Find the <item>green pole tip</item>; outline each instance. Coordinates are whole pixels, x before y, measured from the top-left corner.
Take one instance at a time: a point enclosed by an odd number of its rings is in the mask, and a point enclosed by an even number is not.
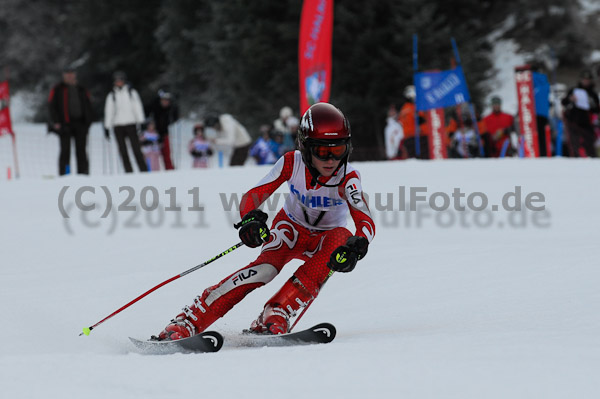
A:
[[[87,327],[85,328],[83,328],[83,334],[86,334],[84,335],[89,336],[91,331],[91,329]]]

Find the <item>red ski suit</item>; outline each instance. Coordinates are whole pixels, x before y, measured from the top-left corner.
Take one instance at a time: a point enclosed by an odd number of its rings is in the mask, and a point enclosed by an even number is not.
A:
[[[258,207],[285,182],[290,186],[290,194],[286,196],[286,202],[273,221],[268,242],[263,245],[260,256],[253,262],[229,276],[216,285],[208,288],[194,302],[194,306],[202,311],[200,320],[195,321],[196,333],[202,331],[227,312],[253,290],[269,282],[282,270],[283,266],[293,259],[299,259],[304,261],[291,278],[269,303],[275,298],[293,313],[313,300],[330,273],[327,263],[332,252],[339,246],[344,245],[352,233],[345,227],[348,211],[354,222],[356,229],[355,235],[364,237],[370,242],[375,234],[375,226],[363,196],[360,177],[357,171],[349,165],[341,167],[337,173],[322,182],[329,185],[340,183],[337,187],[311,186],[312,177],[303,161],[300,151],[287,152],[260,182],[243,196],[240,208],[241,216]]]

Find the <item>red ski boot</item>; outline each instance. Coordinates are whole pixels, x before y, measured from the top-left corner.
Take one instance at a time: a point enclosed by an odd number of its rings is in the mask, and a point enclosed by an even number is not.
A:
[[[288,333],[290,328],[290,319],[296,316],[298,310],[308,305],[314,298],[299,280],[293,275],[284,285],[267,303],[263,311],[256,320],[251,323],[250,332],[261,334],[275,334],[273,335]]]
[[[151,337],[157,340],[176,340],[190,337],[204,331],[209,326],[219,317],[215,317],[209,309],[204,303],[206,292],[202,295],[195,298],[193,304],[184,308],[182,313],[176,316],[164,329],[158,336]]]

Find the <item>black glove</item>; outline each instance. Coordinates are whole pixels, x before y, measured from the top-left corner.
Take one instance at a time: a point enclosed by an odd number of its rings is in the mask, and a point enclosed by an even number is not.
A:
[[[55,128],[53,123],[48,123],[47,128],[47,134],[59,134],[59,131]]]
[[[105,128],[104,129],[104,134],[106,139],[109,140],[110,138],[110,133],[109,129]]]
[[[327,264],[330,269],[337,272],[350,272],[355,268],[357,261],[365,257],[367,253],[369,243],[367,239],[361,236],[354,236],[349,237],[345,245],[340,246],[333,251]]]
[[[264,243],[268,241],[270,233],[266,223],[268,216],[266,213],[258,209],[256,209],[249,212],[245,215],[240,223],[234,225],[235,229],[239,229],[239,236],[242,242],[247,246],[253,248],[261,246]]]

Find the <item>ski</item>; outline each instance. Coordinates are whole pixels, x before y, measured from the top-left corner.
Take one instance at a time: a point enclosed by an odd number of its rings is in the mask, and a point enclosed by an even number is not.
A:
[[[220,350],[223,344],[223,338],[221,334],[214,331],[208,331],[186,338],[172,341],[144,340],[140,340],[129,337],[131,341],[142,353],[149,354],[161,354],[184,353],[199,353],[216,352]]]
[[[232,346],[251,347],[268,347],[289,346],[300,345],[323,344],[332,342],[336,335],[336,329],[331,323],[320,323],[308,329],[290,333],[278,335],[258,334],[250,332],[246,330],[240,335],[232,337],[227,337],[227,344],[231,343]]]

